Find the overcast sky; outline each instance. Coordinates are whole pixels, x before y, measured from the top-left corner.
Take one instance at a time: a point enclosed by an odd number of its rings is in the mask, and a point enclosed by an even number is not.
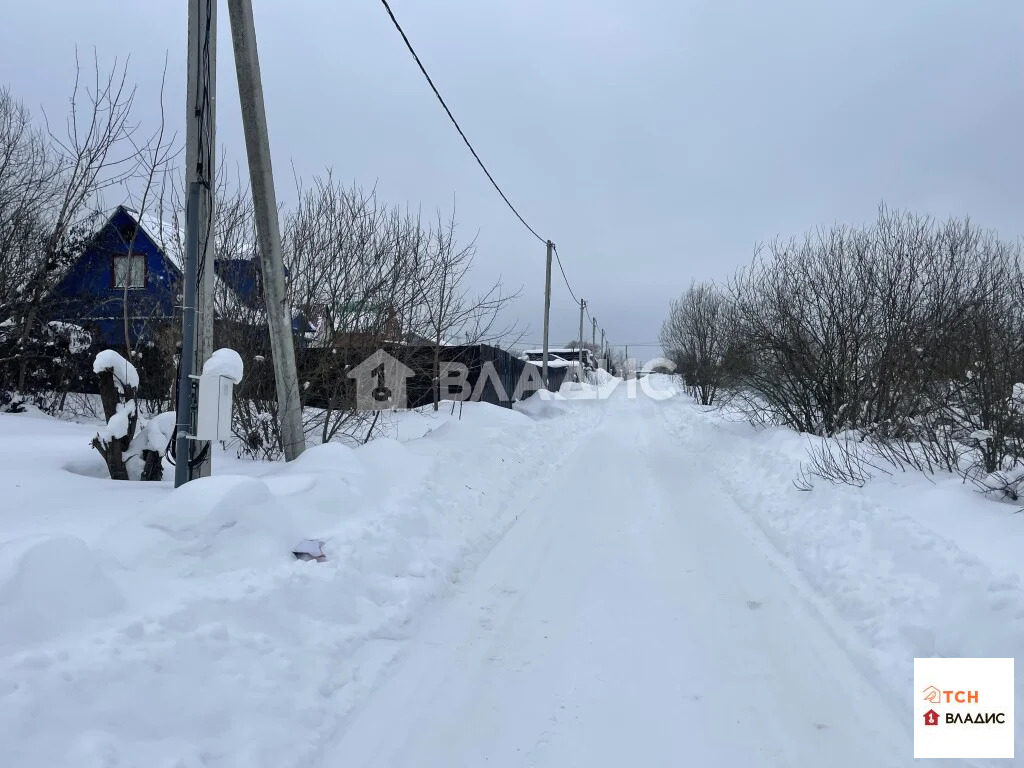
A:
[[[736,2],[717,0],[391,0],[392,6],[449,104],[495,177],[534,228],[558,244],[570,281],[616,345],[655,341],[669,301],[695,279],[721,279],[751,257],[755,243],[839,221],[858,224],[870,220],[880,202],[942,217],[964,214],[1010,238],[1021,234],[1024,3],[1014,0],[883,0]],[[531,328],[527,341],[539,341],[542,327],[544,252],[490,188],[420,75],[378,0],[254,0],[278,196],[286,205],[294,197],[289,162],[305,177],[332,166],[337,177],[377,188],[383,200],[431,209],[456,205],[462,236],[478,235],[477,280],[525,286],[514,313]],[[0,32],[0,76],[28,106],[61,112],[72,80],[75,44],[87,57],[95,46],[104,65],[131,56],[130,76],[139,84],[138,115],[144,124],[156,121],[159,74],[169,54],[168,109],[183,127],[187,0],[39,0],[5,4]],[[244,163],[226,4],[219,11],[218,145]],[[577,334],[577,312],[560,278],[554,291],[552,342],[560,344]]]

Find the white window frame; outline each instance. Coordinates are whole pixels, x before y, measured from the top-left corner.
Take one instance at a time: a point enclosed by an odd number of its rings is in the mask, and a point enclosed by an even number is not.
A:
[[[129,272],[129,281],[128,290],[140,290],[145,288],[146,268],[145,254],[133,253],[129,254],[114,254],[113,259],[113,288],[121,290],[125,289],[124,281],[126,266]]]

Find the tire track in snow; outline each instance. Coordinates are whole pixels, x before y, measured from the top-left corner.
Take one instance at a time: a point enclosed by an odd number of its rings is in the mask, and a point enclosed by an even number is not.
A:
[[[406,766],[618,766],[815,765],[826,755],[831,766],[903,765],[896,753],[904,740],[887,720],[872,718],[873,693],[790,585],[737,531],[730,513],[717,510],[729,497],[702,479],[692,461],[668,438],[651,403],[612,401],[602,424],[549,483],[546,496],[570,500],[550,513],[530,515],[513,529],[416,638],[400,666],[357,713],[323,766],[339,762],[383,768]],[[606,478],[601,495],[577,503],[577,490],[594,477]],[[495,602],[493,590],[500,585],[515,589],[515,600]],[[821,681],[837,675],[845,686],[841,699]]]

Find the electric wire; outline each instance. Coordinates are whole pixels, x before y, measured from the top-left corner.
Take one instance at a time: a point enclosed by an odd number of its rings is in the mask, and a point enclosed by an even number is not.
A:
[[[553,249],[559,269],[562,275],[563,279],[570,294],[578,306],[580,305],[580,301],[574,293],[570,285],[563,267],[557,247],[553,246]]]
[[[512,203],[485,165],[460,125],[428,72],[405,31],[398,20],[388,0],[380,0],[391,21],[440,104],[479,166],[507,206],[524,226],[538,241],[546,243],[551,242],[540,236],[537,232],[524,218]],[[557,247],[552,243],[552,248],[563,280],[576,306],[583,306],[573,290],[561,260]]]
[[[506,204],[519,220],[534,237],[542,242],[547,242],[527,222],[511,202],[489,171],[472,145],[425,68],[404,30],[397,19],[387,0],[381,0],[393,24],[401,36],[405,44],[435,95],[466,145],[489,180]]]

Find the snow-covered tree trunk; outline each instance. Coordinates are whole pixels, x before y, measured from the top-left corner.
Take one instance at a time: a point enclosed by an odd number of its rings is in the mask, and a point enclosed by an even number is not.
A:
[[[111,479],[118,480],[129,480],[124,454],[131,443],[138,421],[138,416],[134,388],[126,385],[119,386],[119,380],[115,376],[113,368],[106,368],[98,372],[100,394],[107,423],[107,427],[93,438],[92,445],[104,459]]]
[[[104,459],[111,479],[120,480],[132,479],[129,473],[129,461],[135,459],[141,463],[141,472],[137,463],[133,462],[133,473],[142,480],[161,480],[163,476],[162,458],[163,448],[169,439],[166,428],[166,413],[148,421],[140,418],[137,397],[139,379],[137,369],[114,350],[105,350],[97,355],[93,368],[99,379],[100,394],[107,423],[92,440],[92,445]]]

